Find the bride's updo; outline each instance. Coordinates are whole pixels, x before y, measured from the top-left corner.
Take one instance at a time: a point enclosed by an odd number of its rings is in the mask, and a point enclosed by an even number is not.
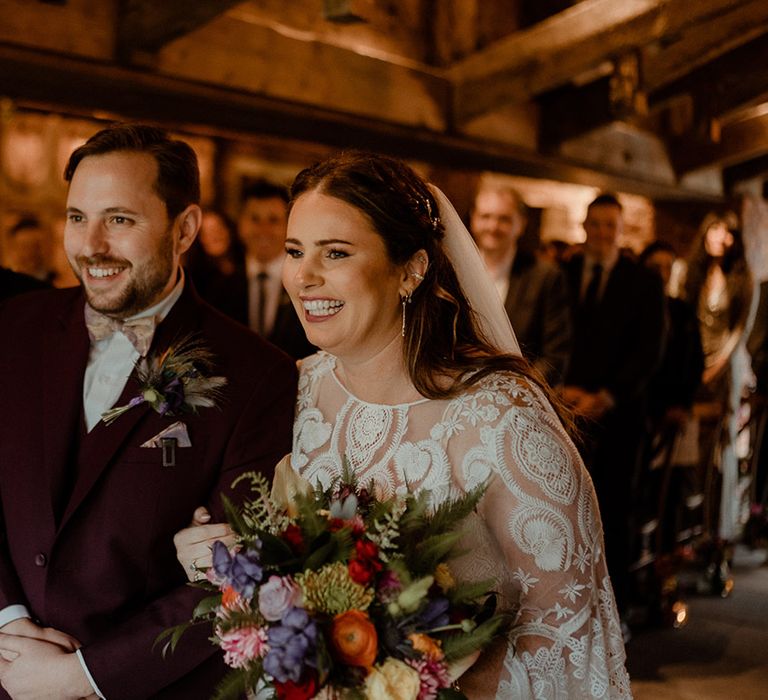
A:
[[[291,187],[291,203],[306,192],[316,191],[338,199],[354,207],[366,216],[383,241],[391,262],[398,265],[406,264],[420,249],[427,252],[429,263],[424,280],[419,284],[406,308],[404,358],[413,384],[424,397],[435,399],[452,397],[493,371],[511,371],[532,379],[539,384],[543,382],[529,363],[521,357],[499,353],[483,334],[457,278],[455,270],[440,244],[445,234],[437,203],[426,183],[404,162],[382,155],[359,151],[346,151],[333,156],[299,173]]]

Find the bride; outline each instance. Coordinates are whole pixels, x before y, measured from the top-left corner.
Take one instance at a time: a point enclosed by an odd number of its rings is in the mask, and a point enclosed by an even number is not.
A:
[[[347,151],[301,172],[293,183],[283,280],[311,343],[323,349],[302,363],[290,466],[311,482],[327,485],[340,473],[345,455],[362,483],[373,480],[384,497],[406,489],[430,491],[433,506],[487,481],[489,485],[465,538],[465,555],[455,563],[456,574],[472,580],[496,578],[503,604],[515,611],[515,623],[507,640],[488,651],[460,680],[462,690],[469,698],[631,698],[620,627],[604,557],[602,530],[592,483],[554,407],[557,403],[521,356],[503,307],[466,229],[444,194],[423,182],[407,165],[385,156]],[[187,528],[176,536],[179,559],[186,568],[210,559],[209,544],[226,532],[226,525]]]

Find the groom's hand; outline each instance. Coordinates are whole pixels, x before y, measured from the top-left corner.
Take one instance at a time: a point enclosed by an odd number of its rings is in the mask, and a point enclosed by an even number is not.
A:
[[[50,627],[46,628],[40,627],[28,618],[21,618],[8,623],[0,628],[0,633],[41,640],[56,644],[66,651],[70,652],[80,648],[81,644],[73,637],[65,633]]]
[[[76,655],[72,652],[67,652],[57,644],[32,638],[0,633],[0,683],[13,700],[78,700],[93,695],[93,690]]]

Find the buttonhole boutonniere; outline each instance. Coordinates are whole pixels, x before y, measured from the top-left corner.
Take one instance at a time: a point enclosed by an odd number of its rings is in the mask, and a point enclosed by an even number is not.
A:
[[[160,415],[174,416],[183,413],[195,412],[202,407],[213,407],[221,397],[221,390],[228,382],[223,376],[208,376],[213,369],[213,355],[200,338],[189,335],[169,346],[166,350],[159,354],[151,353],[145,358],[141,358],[136,366],[138,378],[141,384],[140,392],[126,404],[102,413],[102,419],[107,426],[125,412],[136,406],[147,403]]]

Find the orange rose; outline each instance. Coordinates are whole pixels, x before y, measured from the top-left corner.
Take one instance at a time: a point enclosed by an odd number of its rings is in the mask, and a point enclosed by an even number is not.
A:
[[[429,659],[436,660],[441,660],[444,655],[439,641],[432,638],[425,634],[419,633],[413,633],[407,636],[412,644],[414,649],[420,652]]]
[[[377,631],[365,612],[357,610],[350,610],[334,617],[331,630],[331,643],[333,655],[344,664],[369,668],[374,664],[378,648]]]

